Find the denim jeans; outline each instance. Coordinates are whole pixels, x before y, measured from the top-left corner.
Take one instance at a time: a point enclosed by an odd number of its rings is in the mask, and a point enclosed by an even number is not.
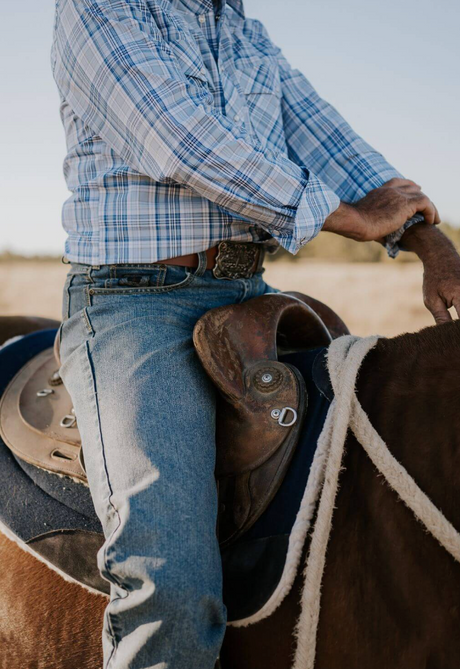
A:
[[[222,573],[216,530],[217,498],[214,475],[215,453],[215,389],[200,364],[192,343],[192,331],[197,320],[210,308],[244,301],[268,292],[279,292],[264,283],[261,271],[248,280],[217,280],[206,266],[205,252],[201,252],[198,269],[161,264],[100,266],[72,264],[66,280],[63,299],[63,322],[61,326],[61,375],[75,407],[92,500],[104,531],[105,541],[97,556],[102,576],[110,582],[111,597],[105,612],[103,631],[104,669],[214,669],[225,630],[226,613],[222,598]]]

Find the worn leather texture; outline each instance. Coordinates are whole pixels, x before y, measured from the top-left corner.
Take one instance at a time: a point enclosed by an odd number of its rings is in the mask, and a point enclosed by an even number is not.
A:
[[[330,344],[331,336],[326,326],[316,313],[304,302],[293,296],[278,293],[263,295],[241,304],[230,305],[210,310],[195,324],[193,336],[195,348],[206,371],[219,391],[217,410],[216,447],[216,476],[219,487],[219,540],[222,546],[226,546],[248,531],[269,504],[281,484],[294,453],[308,404],[304,380],[297,369],[278,360],[279,352],[297,351]]]
[[[75,419],[72,415],[72,401],[64,386],[56,382],[58,365],[56,361],[53,348],[48,348],[32,358],[18,372],[9,384],[0,401],[0,433],[3,440],[14,453],[27,462],[51,472],[60,473],[86,482],[86,476],[79,459],[81,441]],[[60,425],[64,418],[68,427]]]
[[[247,618],[257,613],[267,602],[277,587],[284,568],[288,550],[289,538],[298,513],[307,482],[319,435],[331,403],[317,387],[312,368],[315,360],[327,348],[322,348],[304,352],[293,353],[280,356],[280,361],[295,366],[303,376],[309,400],[307,411],[297,446],[278,491],[268,506],[251,528],[235,542],[226,547],[221,547],[224,582],[224,598],[230,622]]]
[[[106,594],[110,593],[110,584],[101,576],[97,566],[96,556],[104,541],[103,533],[92,532],[85,530],[64,530],[52,531],[37,536],[29,540],[27,544],[42,557],[78,582]]]

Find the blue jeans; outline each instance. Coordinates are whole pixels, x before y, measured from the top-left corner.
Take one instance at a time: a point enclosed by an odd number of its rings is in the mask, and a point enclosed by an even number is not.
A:
[[[110,582],[111,596],[105,612],[103,632],[104,669],[213,669],[225,633],[226,613],[222,598],[221,562],[216,534],[217,495],[214,474],[215,452],[215,391],[193,348],[192,333],[196,321],[209,309],[227,304],[239,303],[268,292],[279,292],[264,283],[261,271],[248,280],[218,280],[206,266],[206,255],[200,252],[198,269],[159,264],[100,266],[73,264],[65,282],[61,331],[61,375],[73,402],[81,435],[88,480],[95,508],[104,530],[105,542],[98,554],[100,574]]]

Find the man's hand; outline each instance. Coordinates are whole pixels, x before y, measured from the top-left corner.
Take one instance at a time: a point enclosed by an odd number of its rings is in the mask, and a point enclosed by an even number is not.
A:
[[[435,226],[441,222],[436,207],[414,182],[403,179],[393,179],[380,187],[371,191],[359,201],[351,205],[343,203],[326,220],[322,230],[334,232],[357,241],[378,241],[383,243],[386,236],[400,229],[408,219],[420,212],[424,217],[425,223],[414,224],[406,230],[399,243],[406,250],[415,252],[423,262],[424,269],[423,293],[425,306],[432,314],[437,324],[452,320],[448,309],[454,306],[460,318],[460,257],[449,239]]]
[[[437,324],[453,320],[448,310],[453,306],[460,318],[460,257],[449,239],[438,229],[420,223],[412,226],[406,231],[399,244],[407,250],[415,252],[423,262],[424,269],[423,292],[425,306],[432,314]]]
[[[381,187],[371,190],[364,198],[351,205],[343,203],[326,220],[322,230],[334,232],[357,241],[382,241],[384,237],[402,227],[406,221],[417,213],[422,213],[427,224],[440,224],[440,218],[436,208],[426,195],[422,193],[420,186],[409,180],[394,178]]]

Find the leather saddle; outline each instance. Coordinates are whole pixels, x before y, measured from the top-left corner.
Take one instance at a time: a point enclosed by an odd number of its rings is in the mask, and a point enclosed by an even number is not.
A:
[[[349,332],[340,318],[326,306],[300,293],[272,293],[241,303],[209,310],[197,323],[193,335],[194,345],[201,362],[218,390],[217,429],[217,459],[216,474],[219,490],[219,539],[222,546],[230,545],[251,527],[267,507],[281,484],[294,452],[307,406],[304,378],[293,365],[280,363],[277,355],[330,344],[332,338]],[[42,470],[67,477],[87,485],[78,427],[71,400],[59,376],[59,350],[57,341],[53,348],[42,351],[21,368],[7,386],[0,403],[0,435],[16,457]]]
[[[322,320],[305,302],[291,295],[273,292],[243,303],[225,306],[208,311],[196,324],[193,335],[194,346],[206,371],[218,389],[216,432],[216,477],[219,488],[219,541],[223,547],[235,541],[253,525],[267,507],[279,488],[293,456],[307,408],[308,401],[304,379],[296,367],[278,360],[278,354],[329,345],[331,334]]]

